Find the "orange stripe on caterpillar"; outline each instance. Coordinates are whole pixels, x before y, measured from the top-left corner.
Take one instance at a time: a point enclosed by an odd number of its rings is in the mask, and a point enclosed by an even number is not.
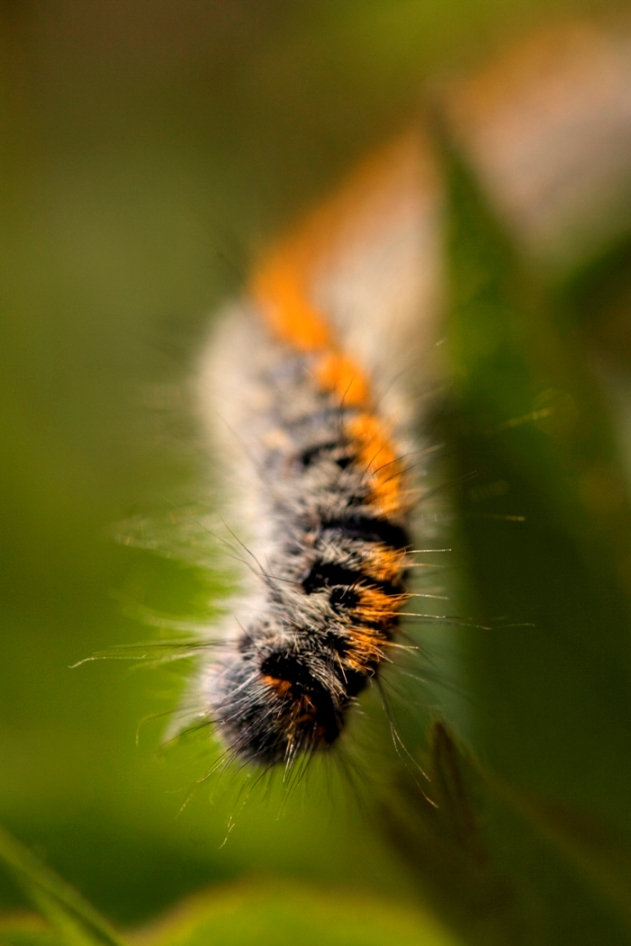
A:
[[[388,516],[399,514],[407,509],[402,490],[403,484],[403,469],[392,441],[391,433],[387,425],[373,414],[364,413],[350,419],[345,428],[358,449],[358,461],[368,473],[371,492],[371,500],[381,515]]]
[[[350,357],[336,351],[328,351],[319,358],[315,368],[315,375],[316,383],[324,390],[333,392],[338,395],[342,404],[347,407],[360,407],[367,406],[370,401],[370,387],[368,381],[359,367]]]
[[[329,320],[313,299],[313,286],[318,280],[317,270],[323,263],[338,256],[340,247],[356,241],[359,235],[362,241],[381,231],[386,217],[392,212],[392,208],[408,201],[411,193],[418,193],[421,178],[434,172],[428,166],[426,150],[416,130],[402,135],[362,163],[342,189],[311,212],[304,222],[271,250],[263,255],[251,281],[250,292],[259,304],[266,323],[278,339],[304,352],[338,348],[330,328]]]
[[[254,291],[268,325],[281,340],[300,351],[321,351],[314,372],[316,382],[323,390],[335,393],[345,407],[370,407],[372,399],[369,382],[360,367],[347,355],[335,349],[332,331],[321,314],[309,301],[300,269],[292,270],[292,262],[273,257],[255,278]],[[405,507],[402,497],[402,470],[392,443],[391,434],[385,424],[372,413],[367,411],[347,422],[345,429],[351,440],[357,444],[357,459],[370,473],[372,501],[382,515],[399,514]]]
[[[358,605],[354,610],[361,620],[376,623],[382,622],[388,626],[392,623],[391,619],[394,611],[408,600],[408,595],[404,593],[397,595],[389,594],[376,588],[364,587],[359,587],[355,589],[359,599]]]
[[[259,303],[264,318],[272,332],[282,341],[303,352],[323,349],[331,345],[332,337],[330,329],[321,313],[311,304],[300,272],[292,266],[292,262],[281,257],[273,258],[256,276],[253,283],[253,294]]]
[[[349,648],[342,661],[343,665],[350,670],[371,676],[374,672],[376,667],[384,658],[383,648],[388,644],[388,637],[382,632],[367,628],[358,627],[351,630],[349,634]]]
[[[400,580],[402,576],[410,565],[409,555],[404,551],[394,549],[380,543],[366,550],[363,563],[363,567],[366,574],[375,580],[381,582],[395,583]]]

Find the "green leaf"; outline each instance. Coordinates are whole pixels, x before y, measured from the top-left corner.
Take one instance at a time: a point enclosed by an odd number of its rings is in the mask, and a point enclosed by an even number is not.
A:
[[[442,723],[435,723],[430,732],[430,745],[423,782],[413,776],[412,771],[402,772],[382,807],[381,821],[391,842],[409,864],[434,908],[469,943],[485,946],[538,946],[563,942],[566,935],[571,943],[628,943],[631,920],[628,892],[631,887],[631,843],[598,819],[563,803],[524,793],[498,779],[458,746]]]
[[[481,763],[470,779],[474,801],[454,807],[451,749],[441,760],[436,744],[430,754],[432,779],[427,795],[438,789],[440,818],[432,818],[421,796],[406,807],[410,843],[417,844],[416,871],[425,888],[431,881],[431,865],[451,843],[467,891],[502,877],[515,902],[493,941],[561,944],[628,943],[630,916],[622,902],[629,887],[628,839],[631,835],[631,702],[630,601],[631,505],[608,407],[591,369],[590,354],[578,323],[523,258],[498,219],[462,155],[449,141],[445,142],[445,165],[448,188],[448,264],[449,310],[446,345],[453,369],[449,403],[444,413],[444,439],[450,444],[454,478],[461,485],[454,499],[459,513],[453,544],[461,559],[466,613],[486,627],[455,633],[468,698],[448,721],[464,737]],[[464,834],[454,833],[470,807],[484,861],[477,870]],[[458,894],[444,885],[446,913],[457,908]],[[519,940],[510,929],[513,915],[524,916]]]
[[[565,858],[582,872],[589,883],[607,898],[631,927],[631,901],[628,894],[631,889],[631,843],[629,838],[624,836],[590,814],[573,809],[565,803],[551,800],[533,795],[520,794],[514,789],[494,781],[493,787],[514,809],[535,825],[542,836],[552,841]]]
[[[49,927],[40,916],[32,914],[17,914],[3,917],[0,921],[0,945],[5,946],[63,946],[64,941],[57,932]]]
[[[456,941],[430,917],[405,905],[387,902],[351,891],[321,892],[293,883],[242,884],[220,889],[177,908],[176,913],[147,943],[151,946],[238,946],[245,944],[267,946],[367,946],[456,946]]]
[[[105,919],[66,882],[44,864],[27,848],[9,834],[4,828],[0,827],[0,859],[35,906],[51,923],[69,946],[123,946],[123,942]]]
[[[383,802],[381,820],[388,837],[419,879],[426,894],[437,910],[469,942],[495,946],[528,942],[531,923],[510,879],[504,876],[490,853],[480,821],[477,802],[471,791],[476,775],[442,723],[435,723],[430,730],[428,756],[421,781],[410,770],[401,771],[393,792]],[[476,795],[480,795],[480,785],[476,783]]]

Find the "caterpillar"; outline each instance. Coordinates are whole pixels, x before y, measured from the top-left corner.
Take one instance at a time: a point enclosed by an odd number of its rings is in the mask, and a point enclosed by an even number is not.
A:
[[[220,510],[240,542],[243,536],[252,575],[243,571],[241,596],[228,619],[211,628],[160,619],[159,626],[195,635],[152,648],[172,658],[198,656],[199,668],[185,703],[167,731],[167,740],[181,730],[213,723],[229,755],[269,766],[337,742],[360,691],[378,677],[397,644],[399,616],[409,595],[407,577],[413,554],[408,543],[428,498],[406,460],[427,450],[414,428],[422,422],[423,391],[435,385],[433,353],[439,323],[441,272],[441,191],[431,147],[418,129],[403,136],[356,170],[342,188],[260,258],[243,298],[218,315],[200,355],[194,384],[202,430],[214,459],[222,459],[226,489]],[[476,173],[499,214],[534,256],[573,252],[567,240],[587,231],[599,241],[619,224],[618,214],[600,214],[595,228],[590,214],[619,192],[619,177],[627,168],[625,94],[628,39],[586,23],[553,27],[504,53],[499,61],[445,89],[440,107],[448,134]],[[155,521],[140,515],[115,526],[118,541],[215,568],[197,506],[194,521],[184,510],[174,536],[174,513]],[[185,402],[184,392],[168,387],[147,399],[151,406]],[[141,609],[141,619],[156,623],[154,615]],[[593,134],[595,114],[600,115],[599,134]],[[135,659],[146,659],[145,644]]]
[[[432,314],[436,309],[437,260],[434,170],[429,150],[419,133],[409,133],[363,164],[336,196],[324,202],[303,223],[259,259],[244,298],[224,311],[203,350],[197,375],[198,410],[206,432],[225,465],[224,478],[236,496],[231,506],[236,535],[243,535],[251,570],[240,600],[219,629],[220,647],[202,658],[196,688],[201,715],[209,717],[231,756],[260,765],[290,764],[300,755],[333,745],[344,729],[353,703],[379,672],[395,646],[400,613],[409,596],[407,575],[411,561],[410,519],[423,493],[406,460],[415,450],[413,389],[427,383],[419,359],[431,348]]]

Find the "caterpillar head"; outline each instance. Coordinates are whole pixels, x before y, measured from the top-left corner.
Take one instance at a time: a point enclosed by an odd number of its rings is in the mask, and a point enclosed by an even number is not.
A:
[[[339,677],[330,661],[323,660],[321,656],[297,648],[287,641],[272,643],[246,635],[240,647],[220,660],[212,667],[209,675],[207,696],[213,721],[224,742],[240,758],[263,765],[291,762],[297,755],[333,744],[343,728],[343,712],[348,701]]]

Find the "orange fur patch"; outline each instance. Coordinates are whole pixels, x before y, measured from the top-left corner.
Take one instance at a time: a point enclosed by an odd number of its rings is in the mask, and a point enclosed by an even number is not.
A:
[[[358,588],[359,603],[356,610],[362,620],[373,622],[381,622],[388,624],[396,610],[407,598],[406,594],[398,595],[390,595],[373,588]]]
[[[291,690],[291,684],[289,681],[280,679],[269,675],[262,676],[262,681],[273,690],[281,697],[285,697],[289,695]]]
[[[379,543],[371,549],[364,566],[366,573],[377,581],[394,583],[398,581],[409,564],[407,553]]]
[[[370,399],[370,390],[368,382],[361,370],[351,358],[335,351],[328,351],[320,357],[316,369],[316,380],[321,388],[335,393],[340,398],[340,403],[347,407],[365,406]]]
[[[405,506],[402,493],[403,475],[401,464],[394,449],[390,432],[385,424],[374,415],[365,413],[351,419],[347,425],[348,433],[358,446],[358,461],[366,469],[371,489],[371,501],[384,517],[401,513]]]
[[[330,346],[332,342],[331,332],[322,314],[311,304],[300,272],[293,267],[291,259],[285,260],[279,255],[271,259],[266,267],[259,272],[254,281],[253,288],[255,296],[261,307],[263,315],[273,333],[282,341],[301,351],[306,352],[322,349]]]
[[[361,673],[365,673],[384,658],[383,647],[387,642],[387,637],[375,630],[364,628],[355,628],[351,633],[351,645],[343,660],[344,665],[350,669]]]

